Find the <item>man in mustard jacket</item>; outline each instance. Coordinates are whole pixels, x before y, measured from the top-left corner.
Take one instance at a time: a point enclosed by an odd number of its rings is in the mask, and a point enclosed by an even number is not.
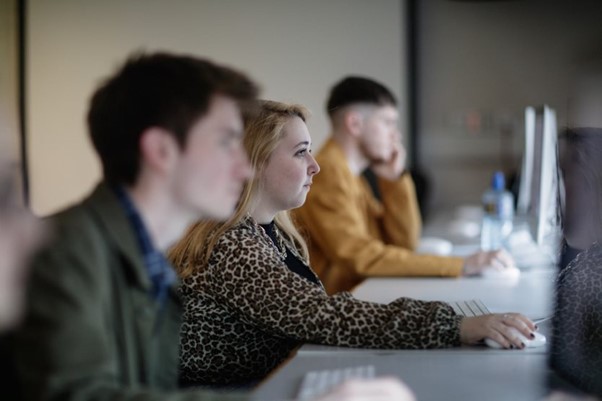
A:
[[[88,118],[91,140],[102,162],[103,180],[88,198],[48,219],[53,227],[53,239],[35,257],[29,291],[29,306],[24,323],[14,337],[15,356],[25,400],[227,400],[239,398],[207,392],[178,392],[180,304],[175,291],[176,275],[162,254],[180,236],[186,227],[201,217],[223,219],[232,214],[244,181],[250,176],[250,166],[241,144],[243,128],[238,104],[255,98],[257,90],[255,84],[238,72],[194,57],[159,54],[134,56],[112,77],[100,86],[92,98]]]
[[[350,290],[368,276],[429,276],[452,277],[464,274],[476,274],[485,268],[503,268],[513,263],[511,257],[503,251],[480,252],[466,258],[419,255],[414,252],[420,238],[421,220],[412,177],[404,171],[406,153],[401,143],[395,97],[389,90],[378,82],[362,77],[346,77],[332,88],[327,104],[327,111],[331,122],[332,134],[315,158],[322,169],[315,177],[305,205],[295,211],[297,220],[308,236],[312,268],[317,272],[329,293]],[[377,177],[381,200],[376,198],[362,173],[369,166]]]

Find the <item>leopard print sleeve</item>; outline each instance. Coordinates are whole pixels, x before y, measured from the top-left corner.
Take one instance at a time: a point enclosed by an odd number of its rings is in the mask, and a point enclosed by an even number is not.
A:
[[[386,305],[357,300],[348,293],[342,293],[332,296],[327,295],[323,289],[289,270],[276,252],[269,239],[250,224],[241,224],[228,231],[219,241],[211,257],[209,266],[202,274],[203,291],[220,303],[227,305],[228,309],[246,324],[278,337],[307,342],[342,346],[376,348],[439,348],[459,345],[459,327],[460,319],[447,304],[439,302],[428,302],[402,298]]]

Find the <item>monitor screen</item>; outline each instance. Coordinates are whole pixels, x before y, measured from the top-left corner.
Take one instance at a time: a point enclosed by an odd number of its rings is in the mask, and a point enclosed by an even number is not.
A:
[[[517,214],[528,221],[532,237],[539,246],[549,245],[556,241],[559,231],[560,221],[558,191],[560,183],[558,165],[556,112],[547,106],[527,107],[525,111],[525,141],[519,193],[517,203]]]

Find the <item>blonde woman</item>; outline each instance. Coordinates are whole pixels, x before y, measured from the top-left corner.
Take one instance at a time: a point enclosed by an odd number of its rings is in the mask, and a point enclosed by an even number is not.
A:
[[[287,357],[294,348],[304,342],[353,347],[380,348],[442,348],[477,342],[488,336],[506,347],[523,347],[519,340],[510,336],[510,325],[529,337],[534,329],[533,323],[520,314],[495,315],[473,318],[458,317],[447,304],[400,298],[387,305],[356,300],[349,292],[328,296],[321,283],[309,266],[306,245],[290,218],[289,211],[302,205],[311,186],[313,176],[319,172],[319,167],[311,154],[311,140],[306,124],[306,110],[299,106],[262,100],[255,112],[246,117],[244,145],[256,175],[246,184],[234,216],[225,223],[200,222],[194,225],[170,253],[170,258],[182,277],[182,292],[185,310],[181,336],[181,379],[184,385],[245,386],[259,381]]]

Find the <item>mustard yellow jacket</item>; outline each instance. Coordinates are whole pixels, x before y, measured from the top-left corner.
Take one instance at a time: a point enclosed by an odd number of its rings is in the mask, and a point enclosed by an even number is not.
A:
[[[361,176],[354,175],[348,166],[344,153],[338,144],[331,137],[315,157],[322,170],[316,175],[304,206],[294,212],[295,217],[308,239],[312,267],[317,273],[330,294],[350,290],[368,276],[460,276],[464,260],[460,258],[416,254],[414,251],[418,243],[422,224],[417,203],[413,181],[408,174],[403,174],[397,181],[379,180],[382,202],[375,198],[366,180]]]

